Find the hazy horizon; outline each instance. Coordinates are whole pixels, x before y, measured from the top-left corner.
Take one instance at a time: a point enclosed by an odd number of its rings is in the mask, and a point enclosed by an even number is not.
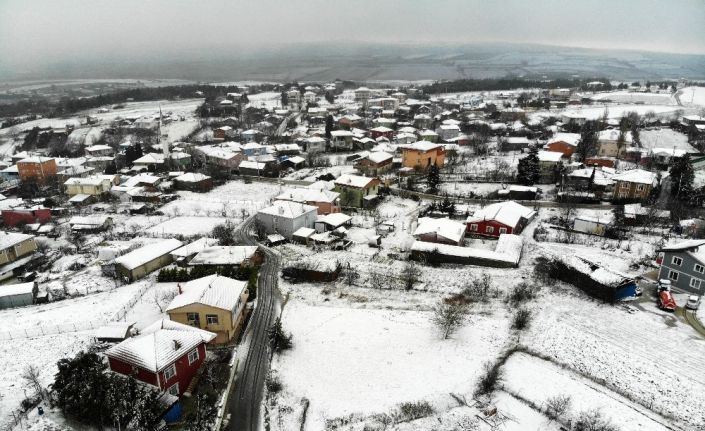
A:
[[[530,50],[553,47],[705,56],[705,1],[683,0],[676,3],[659,0],[643,0],[566,2],[555,0],[484,2],[477,0],[449,0],[441,2],[421,0],[360,1],[344,3],[319,0],[279,2],[275,0],[253,2],[214,0],[206,2],[157,0],[146,2],[135,0],[108,2],[80,0],[0,0],[0,75],[17,79],[23,77],[85,76],[94,68],[101,77],[113,69],[118,76],[130,75],[133,71],[151,76],[169,64],[189,64],[178,71],[164,71],[180,77],[223,76],[223,72],[212,73],[203,69],[218,68],[222,63],[239,65],[251,58],[263,59],[262,70],[248,70],[248,74],[268,73],[269,64],[283,58],[284,64],[276,65],[281,69],[298,59],[290,52],[299,50],[309,58],[320,56],[312,47],[341,47],[340,53],[332,49],[327,55],[345,55],[351,57],[371,47],[401,46],[407,56],[414,49],[422,56],[426,47],[438,51],[467,48],[467,60],[474,61],[479,51],[491,46],[510,45],[517,51],[528,50],[519,63],[530,60]]]

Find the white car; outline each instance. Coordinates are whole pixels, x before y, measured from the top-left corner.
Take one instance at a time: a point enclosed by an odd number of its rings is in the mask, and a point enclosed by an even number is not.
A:
[[[698,309],[700,304],[701,298],[700,296],[692,295],[690,297],[689,295],[687,302],[685,306],[687,309],[696,310]]]

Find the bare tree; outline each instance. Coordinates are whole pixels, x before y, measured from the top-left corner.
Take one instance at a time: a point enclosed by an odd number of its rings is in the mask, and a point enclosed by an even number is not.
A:
[[[463,325],[467,319],[469,312],[468,308],[465,304],[461,304],[456,302],[448,303],[441,301],[433,310],[432,322],[436,325],[442,334],[443,339],[447,339],[450,335]]]
[[[598,410],[590,410],[581,412],[575,422],[573,429],[575,431],[618,431],[618,428],[610,423],[608,419],[604,417],[602,413]]]
[[[420,280],[421,272],[415,262],[409,259],[406,263],[400,275],[403,285],[404,289],[411,290]]]
[[[371,287],[375,289],[384,289],[388,279],[387,278],[386,274],[381,271],[377,269],[370,269],[368,277],[368,281]]]
[[[556,395],[558,396],[551,397],[546,400],[545,410],[547,415],[549,419],[557,421],[562,421],[565,415],[569,412],[571,408],[572,400],[570,396],[566,395]]]
[[[30,364],[26,366],[21,375],[22,379],[30,386],[34,389],[37,394],[43,399],[44,398],[42,386],[40,380],[40,371],[39,367]]]
[[[171,301],[178,295],[177,291],[171,289],[163,290],[158,288],[154,288],[151,299],[152,301],[157,307],[162,314]]]
[[[344,281],[347,286],[353,286],[360,276],[359,272],[350,265],[350,262],[347,262],[343,267],[342,276]]]

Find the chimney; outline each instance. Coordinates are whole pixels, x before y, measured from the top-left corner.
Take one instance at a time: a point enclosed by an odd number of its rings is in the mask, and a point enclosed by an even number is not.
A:
[[[175,351],[177,351],[182,347],[180,343],[176,340],[173,340],[173,347]]]

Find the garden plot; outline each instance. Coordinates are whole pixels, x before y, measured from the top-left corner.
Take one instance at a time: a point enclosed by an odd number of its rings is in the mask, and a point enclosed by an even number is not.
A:
[[[41,384],[45,387],[53,382],[54,376],[57,371],[56,362],[65,357],[73,357],[79,352],[88,348],[93,340],[92,330],[81,332],[60,334],[27,339],[3,340],[0,344],[0,366],[3,370],[4,377],[0,382],[0,429],[4,429],[12,423],[12,412],[19,408],[21,402],[25,397],[33,394],[33,390],[21,376],[28,365],[39,367]]]
[[[161,207],[160,211],[164,214],[171,217],[186,216],[194,216],[199,217],[203,216],[214,217],[243,218],[243,210],[246,216],[254,214],[258,210],[269,205],[271,199],[282,191],[279,185],[265,183],[249,184],[239,181],[231,181],[223,185],[215,188],[207,193],[199,193],[184,191],[178,192],[180,198]]]
[[[5,323],[1,331],[11,333],[13,338],[25,336],[25,329],[30,336],[40,335],[44,332],[55,332],[58,326],[61,332],[77,329],[81,330],[102,325],[103,320],[111,320],[121,310],[128,307],[130,302],[139,298],[146,288],[153,280],[147,278],[135,283],[115,288],[111,290],[49,303],[11,309],[0,310],[0,317]]]
[[[705,399],[705,374],[702,369],[702,359],[705,355],[705,343],[690,326],[681,322],[672,315],[658,311],[656,307],[646,304],[644,311],[629,314],[622,308],[585,300],[583,295],[576,292],[576,288],[570,287],[572,295],[559,294],[557,289],[551,296],[550,304],[546,304],[536,315],[529,332],[522,340],[530,349],[553,358],[576,372],[604,382],[607,387],[634,400],[640,404],[650,406],[653,411],[686,424],[690,429],[705,424],[705,414],[702,409]]]
[[[654,431],[670,429],[662,424],[664,420],[640,405],[636,404],[600,385],[544,360],[521,353],[512,355],[504,366],[504,388],[508,391],[541,406],[551,397],[562,396],[569,396],[571,400],[571,409],[567,417],[575,417],[581,412],[596,409],[600,410],[608,419],[622,431],[639,430],[647,429]]]
[[[684,134],[674,130],[668,129],[656,129],[654,130],[645,130],[640,132],[640,141],[643,148],[648,149],[659,148],[669,150],[683,150],[691,154],[696,154],[700,152],[688,143],[688,137]]]
[[[210,233],[214,227],[225,222],[227,219],[224,217],[200,217],[182,216],[170,219],[152,227],[144,231],[144,233],[155,236],[164,237],[173,237],[177,235],[189,236],[200,235],[206,235]]]
[[[293,334],[294,347],[275,358],[272,367],[278,374],[287,392],[310,400],[307,429],[323,429],[323,420],[356,413],[364,415],[388,411],[402,401],[430,400],[447,396],[449,392],[467,394],[471,392],[484,362],[496,357],[506,340],[507,321],[481,316],[472,316],[470,324],[460,330],[448,340],[442,340],[429,320],[430,313],[422,312],[316,307],[290,301],[284,309],[283,321],[285,328]]]

